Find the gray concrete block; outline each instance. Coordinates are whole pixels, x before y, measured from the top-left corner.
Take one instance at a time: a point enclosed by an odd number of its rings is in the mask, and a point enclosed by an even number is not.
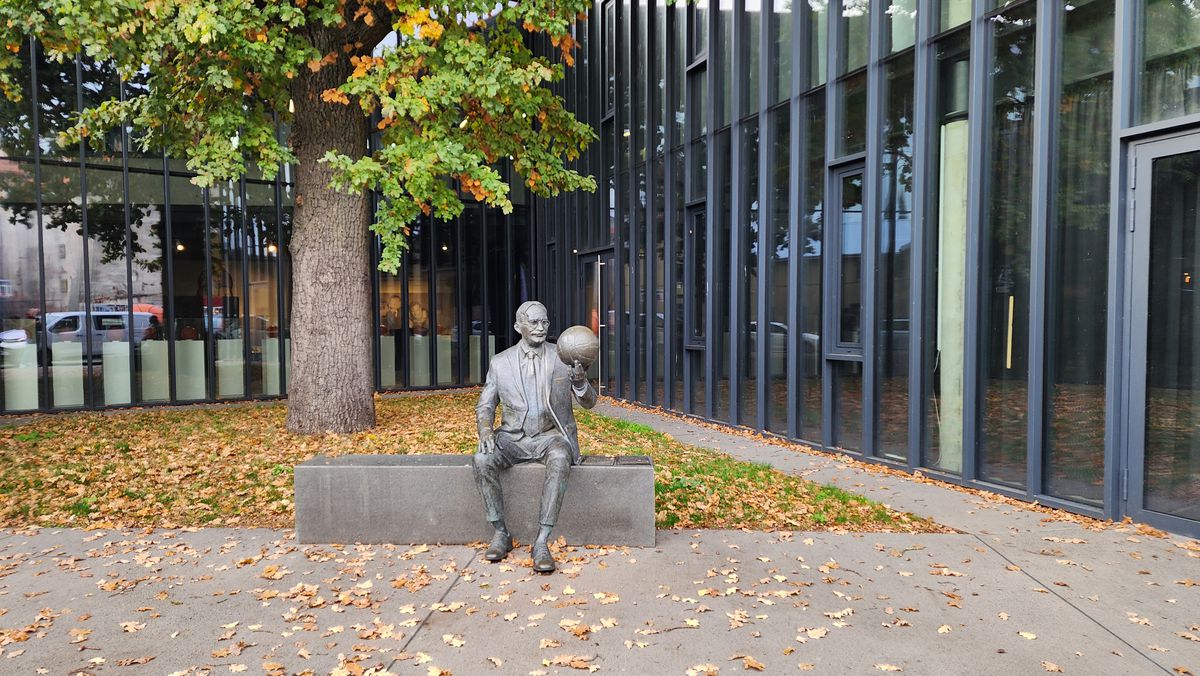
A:
[[[490,540],[492,533],[474,480],[471,455],[358,455],[333,458],[318,456],[294,468],[296,534],[300,544],[328,543],[461,544]],[[654,473],[649,456],[619,457],[585,456],[582,464],[572,467],[569,484],[553,537],[563,536],[569,544],[651,546],[655,544]],[[502,478],[507,523],[516,538],[527,544],[535,537],[545,467],[535,462],[512,467]]]

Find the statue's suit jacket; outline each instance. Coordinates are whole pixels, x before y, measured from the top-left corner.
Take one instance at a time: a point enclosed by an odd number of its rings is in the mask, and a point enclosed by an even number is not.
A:
[[[519,343],[492,358],[482,393],[476,409],[478,430],[492,429],[497,403],[503,404],[501,423],[496,431],[506,431],[518,435],[523,433],[523,425],[528,408],[522,380],[526,376],[521,368],[521,349]],[[542,398],[544,409],[552,412],[560,431],[571,445],[573,464],[581,463],[581,456],[577,435],[577,426],[573,412],[573,403],[577,401],[584,408],[592,408],[596,401],[596,393],[590,381],[586,381],[584,394],[577,397],[570,381],[570,369],[559,359],[556,346],[548,342],[543,345],[537,390]]]

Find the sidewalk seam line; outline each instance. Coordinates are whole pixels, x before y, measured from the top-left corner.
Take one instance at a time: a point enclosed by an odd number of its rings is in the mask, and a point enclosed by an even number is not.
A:
[[[1048,592],[1078,612],[1096,625],[1167,674],[1173,673],[1147,654],[1119,635],[1067,598],[1052,589],[1053,585],[1048,586],[1024,568],[1018,565],[998,549],[975,533],[971,533],[978,541],[1005,561],[1018,568],[1022,574],[1039,585]]]
[[[468,561],[457,573],[454,579],[440,597],[434,603],[439,604],[444,601],[462,578],[464,572],[470,569],[470,567],[479,555],[479,551],[475,550]],[[410,644],[414,641],[426,624],[429,619],[435,611],[431,608],[418,624],[413,633],[404,643],[400,649],[400,653],[405,652]],[[399,661],[399,657],[395,657],[388,666],[386,670],[391,671],[393,666]]]

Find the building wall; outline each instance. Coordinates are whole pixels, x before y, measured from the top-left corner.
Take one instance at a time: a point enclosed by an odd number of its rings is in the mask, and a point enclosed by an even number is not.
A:
[[[286,166],[270,181],[253,168],[243,179],[204,190],[192,185],[185,163],[139,147],[131,130],[110,132],[102,149],[58,146],[56,135],[70,124],[73,111],[121,93],[136,93],[139,82],[121,82],[113,68],[85,60],[52,63],[33,42],[22,45],[24,96],[21,102],[0,101],[0,413],[283,396],[287,391],[290,298],[291,168]],[[531,217],[525,192],[517,189],[511,216],[469,200],[461,217],[452,222],[417,223],[399,275],[377,273],[373,307],[378,321],[375,386],[383,390],[482,383],[490,356],[513,342],[512,313],[531,294],[532,266],[527,243]]]
[[[578,196],[535,203],[543,258],[576,274],[591,298],[556,298],[556,307],[582,323],[590,306],[612,307],[601,336],[607,358],[598,376],[611,395],[778,434],[808,443],[1099,516],[1143,515],[1124,477],[1132,468],[1171,476],[1173,506],[1163,514],[1200,520],[1200,439],[1178,443],[1158,470],[1148,443],[1135,453],[1130,375],[1132,340],[1123,327],[1146,331],[1145,309],[1131,306],[1126,163],[1140,140],[1199,124],[1200,14],[1187,0],[973,2],[969,0],[702,1],[602,0],[576,29],[585,43],[579,77],[559,88],[600,137],[586,159],[601,188],[581,206]],[[1191,401],[1172,425],[1189,424],[1200,384],[1171,380],[1173,407]],[[1150,388],[1167,376],[1150,370],[1145,377]],[[1190,374],[1190,360],[1171,362]],[[1166,295],[1186,299],[1190,287]],[[1173,326],[1187,324],[1186,307]]]

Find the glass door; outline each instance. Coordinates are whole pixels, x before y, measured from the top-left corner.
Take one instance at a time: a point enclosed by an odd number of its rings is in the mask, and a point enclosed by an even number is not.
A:
[[[616,325],[615,310],[613,253],[609,252],[584,256],[581,268],[583,296],[582,306],[585,311],[585,324],[598,336],[600,344],[600,354],[589,370],[589,378],[597,379],[599,392],[606,393],[615,386],[615,351],[616,347],[615,332]]]
[[[1127,510],[1130,516],[1180,532],[1200,533],[1200,133],[1138,144],[1134,147],[1131,293],[1129,315],[1131,333],[1128,450],[1126,474]]]

